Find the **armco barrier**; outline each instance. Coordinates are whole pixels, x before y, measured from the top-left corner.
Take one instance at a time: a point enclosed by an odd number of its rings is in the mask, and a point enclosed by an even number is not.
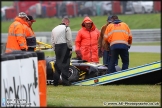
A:
[[[26,106],[29,107],[34,107],[34,106],[38,107],[42,106],[46,106],[46,98],[43,97],[43,102],[42,101],[41,97],[42,98],[41,94],[46,95],[46,91],[41,92],[39,91],[43,91],[39,88],[40,84],[39,82],[45,81],[39,77],[38,60],[37,53],[33,52],[29,52],[17,51],[18,52],[14,52],[5,54],[1,54],[1,67],[2,65],[1,72],[1,76],[2,74],[1,81],[1,96],[2,102],[1,106],[4,107],[10,107],[15,106],[13,107],[18,107],[22,106],[22,107]],[[46,80],[45,82],[44,89],[46,89]],[[44,102],[44,105],[40,104]],[[46,77],[45,74],[44,77]]]
[[[134,29],[136,30],[131,30],[133,37],[133,42],[150,42],[161,41],[161,29]],[[51,32],[35,32],[36,36],[38,39],[39,40],[46,43],[51,43]],[[1,43],[6,43],[7,39],[7,33],[2,33],[1,36]],[[75,40],[75,38],[77,34],[77,31],[72,31],[72,36],[74,42]]]

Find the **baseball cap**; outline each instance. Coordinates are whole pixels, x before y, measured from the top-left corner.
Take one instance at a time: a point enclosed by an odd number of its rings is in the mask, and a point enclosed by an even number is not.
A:
[[[29,18],[28,21],[35,22],[37,21],[35,20],[34,20],[32,16],[28,15],[27,17]]]
[[[22,18],[25,17],[28,19],[29,19],[27,16],[27,14],[23,12],[20,12],[18,15],[18,17]]]
[[[107,20],[108,22],[112,22],[111,18],[112,20],[112,15],[111,15],[109,16],[108,16]]]

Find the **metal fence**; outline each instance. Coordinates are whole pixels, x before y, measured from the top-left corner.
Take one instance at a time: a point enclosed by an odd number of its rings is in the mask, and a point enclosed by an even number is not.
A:
[[[139,30],[137,29],[135,30],[131,30],[133,37],[133,42],[150,42],[161,41],[161,29],[139,29]],[[35,32],[37,39],[37,40],[47,43],[51,43],[50,38],[51,40],[51,32]],[[1,43],[6,43],[7,39],[7,33],[2,33],[1,36]],[[77,34],[77,31],[72,31],[72,36],[74,42],[75,40],[75,38]]]
[[[134,30],[131,30],[133,37],[133,43],[144,42],[160,42],[161,40],[161,29],[141,29],[137,30],[138,29]],[[35,32],[37,39],[37,40],[47,43],[51,43],[51,32]],[[1,50],[2,54],[4,52],[7,39],[7,33],[2,33],[1,36]],[[73,41],[74,43],[77,33],[77,31],[72,31],[72,35]]]

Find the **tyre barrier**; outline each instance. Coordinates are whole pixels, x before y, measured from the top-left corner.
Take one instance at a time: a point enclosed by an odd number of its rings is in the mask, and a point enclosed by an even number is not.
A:
[[[44,52],[35,52],[17,51],[13,51],[15,52],[1,54],[1,67],[2,65],[1,72],[1,76],[2,74],[1,81],[1,90],[2,90],[1,94],[2,104],[0,104],[4,107],[30,107],[45,107],[47,106],[46,97],[46,66],[44,56]]]

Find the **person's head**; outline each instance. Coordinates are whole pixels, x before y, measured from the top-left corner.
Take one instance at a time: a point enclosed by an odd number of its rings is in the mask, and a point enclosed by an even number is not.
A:
[[[27,19],[27,23],[28,23],[30,27],[32,26],[33,22],[36,22],[36,20],[34,20],[32,16],[28,15],[27,17],[30,19]]]
[[[113,20],[112,15],[110,15],[109,17],[108,15],[107,22],[109,24],[113,22]]]
[[[112,19],[115,20],[119,20],[117,15],[112,15]]]
[[[26,13],[22,12],[21,11],[18,15],[18,17],[22,19],[24,21],[28,20],[30,18],[28,18]]]
[[[94,30],[95,30],[96,27],[93,22],[90,18],[91,17],[86,16],[83,20],[81,24],[82,27],[89,31]]]
[[[63,23],[67,26],[69,26],[70,22],[69,18],[66,17],[62,19],[62,23]]]
[[[89,30],[90,29],[92,28],[92,23],[94,22],[90,21],[84,21],[85,28]]]

